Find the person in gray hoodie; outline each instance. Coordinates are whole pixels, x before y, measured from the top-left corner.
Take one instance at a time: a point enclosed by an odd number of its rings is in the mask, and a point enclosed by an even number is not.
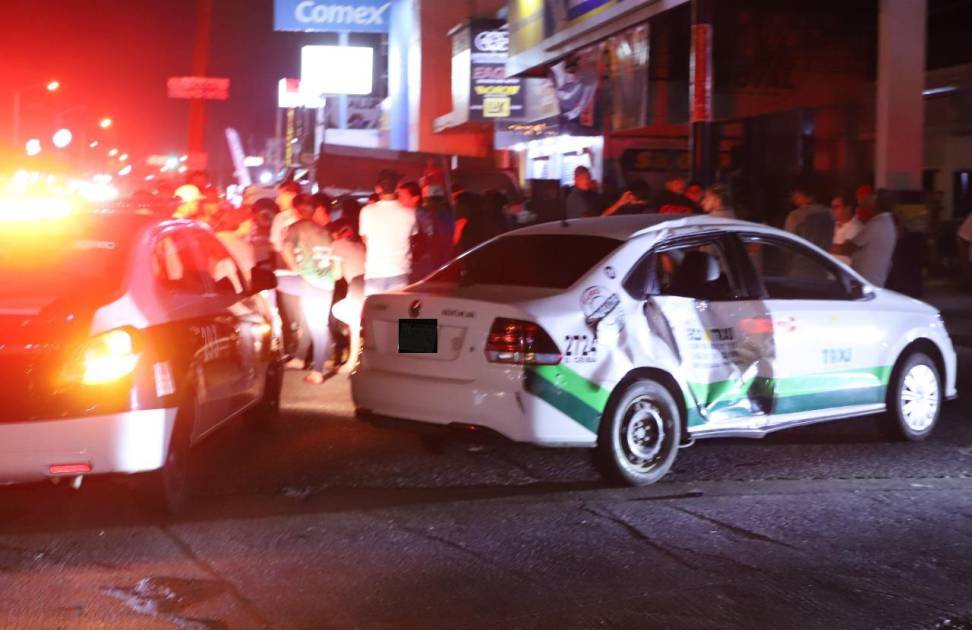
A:
[[[809,241],[825,251],[831,251],[835,227],[835,221],[829,208],[816,202],[812,193],[804,187],[796,187],[791,194],[791,200],[795,208],[786,217],[784,229]]]

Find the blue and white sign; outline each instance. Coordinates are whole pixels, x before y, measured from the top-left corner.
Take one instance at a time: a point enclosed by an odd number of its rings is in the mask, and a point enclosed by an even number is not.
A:
[[[274,9],[274,30],[281,31],[326,32],[359,32],[382,33],[388,32],[392,0],[275,0]]]

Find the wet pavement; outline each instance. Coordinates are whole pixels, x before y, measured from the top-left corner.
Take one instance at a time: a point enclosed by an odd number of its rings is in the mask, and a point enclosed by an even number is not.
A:
[[[286,412],[273,429],[257,433],[235,422],[194,451],[194,498],[185,516],[165,522],[152,519],[126,485],[87,479],[80,491],[46,485],[0,489],[0,626],[19,628],[155,627],[162,628],[575,628],[608,627],[969,628],[972,623],[972,404],[967,398],[948,404],[941,426],[926,443],[904,444],[884,442],[872,417],[810,427],[756,441],[728,440],[702,442],[681,451],[672,474],[652,488],[609,487],[596,475],[587,450],[543,450],[521,445],[455,446],[433,453],[414,435],[375,428],[355,420],[343,376],[314,388],[292,373],[286,378]],[[972,347],[960,352],[960,391],[972,391]]]

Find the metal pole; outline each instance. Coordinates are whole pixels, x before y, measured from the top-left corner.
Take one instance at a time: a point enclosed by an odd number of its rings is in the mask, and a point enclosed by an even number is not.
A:
[[[201,99],[190,100],[189,118],[188,161],[188,170],[202,170],[206,168],[205,126],[206,119],[205,101]],[[197,0],[197,20],[192,71],[194,76],[201,77],[206,76],[208,67],[213,6],[213,0]]]
[[[712,27],[714,9],[712,0],[692,0],[692,38],[690,84],[690,149],[692,178],[706,186],[713,183],[715,173],[716,145],[713,121]]]

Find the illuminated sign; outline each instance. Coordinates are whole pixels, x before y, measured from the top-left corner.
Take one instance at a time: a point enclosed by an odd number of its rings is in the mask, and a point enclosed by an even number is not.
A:
[[[188,76],[186,77],[170,77],[167,82],[167,93],[169,98],[184,99],[225,100],[229,99],[230,80],[226,78],[201,77]]]
[[[618,4],[620,0],[545,0],[546,18],[546,33],[547,37],[590,19]]]
[[[326,32],[357,32],[388,33],[391,0],[274,0],[274,30],[281,31]]]
[[[343,46],[304,46],[301,50],[301,67],[300,90],[305,95],[339,94],[366,95],[373,93],[374,50],[369,47]]]
[[[509,11],[508,20],[510,39],[510,55],[516,55],[541,44],[544,38],[544,0],[510,0],[508,7]]]

